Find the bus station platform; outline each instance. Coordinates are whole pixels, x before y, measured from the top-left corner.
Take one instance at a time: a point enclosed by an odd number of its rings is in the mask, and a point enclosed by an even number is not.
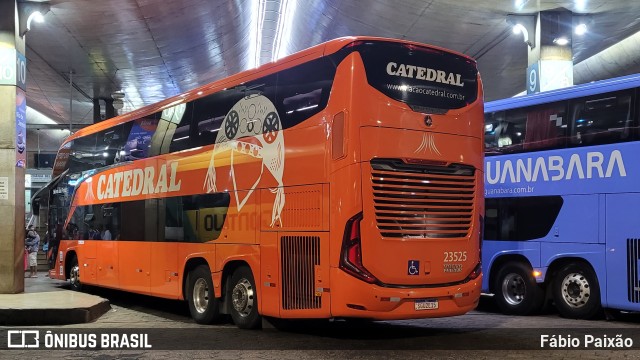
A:
[[[0,294],[0,326],[11,325],[37,325],[55,325],[74,324],[92,322],[104,314],[111,308],[108,300],[100,297],[67,289],[68,283],[64,281],[55,280],[48,277],[46,272],[39,272],[37,278],[25,278],[25,292],[16,294]]]

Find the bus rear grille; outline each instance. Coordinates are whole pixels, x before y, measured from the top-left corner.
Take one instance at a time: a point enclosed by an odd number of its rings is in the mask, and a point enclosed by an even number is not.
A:
[[[640,259],[640,239],[627,239],[627,259],[628,291],[628,301],[634,303],[640,303],[640,280],[638,276],[638,263]]]
[[[408,238],[455,238],[467,236],[471,227],[475,192],[475,170],[472,166],[457,164],[446,166],[415,164],[409,164],[397,159],[372,159],[371,164],[372,169],[371,178],[374,200],[374,207],[377,226],[383,237]]]
[[[315,267],[320,265],[320,244],[319,237],[315,236],[282,236],[281,241],[282,289],[283,309],[288,310],[313,309],[317,309],[321,308],[321,296],[316,296],[315,287]]]

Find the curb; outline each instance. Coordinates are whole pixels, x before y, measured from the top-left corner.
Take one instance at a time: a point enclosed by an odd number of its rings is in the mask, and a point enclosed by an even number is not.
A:
[[[18,325],[22,326],[49,325],[60,325],[84,323],[92,322],[110,310],[111,306],[108,300],[104,299],[93,305],[86,307],[62,309],[58,308],[20,309],[0,309],[0,325]]]

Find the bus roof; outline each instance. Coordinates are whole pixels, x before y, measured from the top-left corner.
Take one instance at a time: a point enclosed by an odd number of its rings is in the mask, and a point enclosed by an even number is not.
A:
[[[229,86],[235,86],[246,81],[251,81],[255,77],[266,75],[277,70],[273,70],[283,64],[305,58],[311,60],[334,53],[350,43],[361,40],[388,41],[428,47],[463,57],[475,63],[475,59],[458,52],[436,46],[406,40],[366,36],[348,36],[334,39],[294,53],[274,62],[264,64],[256,68],[243,71],[201,86],[186,92],[115,117],[80,129],[66,139],[61,145],[61,149],[69,142],[77,138],[104,130],[117,125],[138,119],[142,116],[154,113],[183,102],[188,102],[211,94]]]
[[[640,87],[640,73],[626,76],[577,85],[561,89],[498,100],[485,103],[485,113],[512,109],[548,103],[604,93],[628,89],[636,87]]]

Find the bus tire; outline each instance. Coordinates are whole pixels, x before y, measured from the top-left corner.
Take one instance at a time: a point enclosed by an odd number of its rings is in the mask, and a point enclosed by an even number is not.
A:
[[[199,265],[188,274],[188,279],[187,296],[190,313],[193,319],[199,324],[210,324],[219,319],[219,303],[215,296],[213,283],[209,267],[205,265]]]
[[[257,290],[252,272],[249,267],[243,266],[236,269],[233,273],[227,287],[227,299],[229,306],[229,310],[232,318],[237,327],[243,329],[255,329],[260,327],[261,323],[261,318],[258,312],[258,303]]]
[[[579,319],[590,319],[599,314],[601,310],[600,291],[597,277],[590,265],[578,263],[569,263],[561,268],[554,278],[553,284],[553,296],[556,307],[561,316],[568,318]]]
[[[80,280],[80,269],[77,257],[73,256],[71,260],[71,263],[69,273],[69,277],[71,289],[75,291],[81,291],[83,287],[83,286]]]
[[[544,290],[536,281],[532,274],[532,270],[528,265],[521,262],[508,262],[499,268],[494,280],[493,288],[496,302],[502,313],[516,315],[528,315],[537,311],[542,307],[544,300]]]

